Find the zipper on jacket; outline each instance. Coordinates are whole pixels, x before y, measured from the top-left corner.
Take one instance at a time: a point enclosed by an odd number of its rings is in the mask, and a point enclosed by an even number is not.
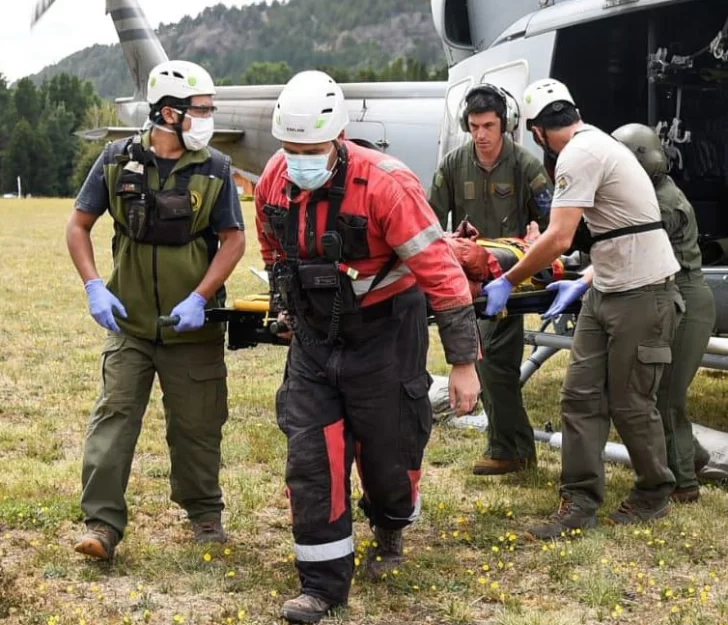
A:
[[[153,244],[152,253],[153,253],[152,260],[153,280],[155,300],[157,311],[157,320],[162,315],[159,292],[158,273],[158,246]],[[157,321],[156,325],[156,341],[158,344],[162,344],[161,327]]]

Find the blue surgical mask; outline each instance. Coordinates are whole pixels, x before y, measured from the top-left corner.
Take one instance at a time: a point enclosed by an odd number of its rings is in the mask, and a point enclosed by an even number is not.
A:
[[[325,154],[305,155],[307,154],[293,154],[285,153],[286,163],[287,161],[288,174],[293,183],[302,189],[309,190],[317,189],[323,186],[330,178],[332,173],[328,168],[328,163],[330,155],[330,151]]]

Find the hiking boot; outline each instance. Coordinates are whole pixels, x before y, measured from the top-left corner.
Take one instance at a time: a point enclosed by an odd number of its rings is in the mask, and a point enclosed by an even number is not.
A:
[[[377,545],[370,553],[367,565],[367,573],[374,578],[380,578],[385,574],[396,568],[400,564],[404,561],[403,548],[403,541],[402,530],[389,530],[378,527],[374,527],[373,529]]]
[[[114,555],[115,549],[121,539],[120,533],[112,527],[102,522],[91,522],[86,524],[86,531],[81,537],[74,547],[75,551],[82,554],[101,560],[112,560]]]
[[[287,600],[283,605],[281,611],[282,617],[288,621],[294,623],[318,623],[329,611],[334,606],[319,598],[306,594],[302,594],[294,599]]]
[[[607,521],[610,525],[621,525],[641,523],[655,520],[666,516],[670,510],[670,502],[669,498],[657,503],[651,503],[644,501],[635,500],[631,501],[626,500],[622,502],[617,510],[611,514]]]
[[[225,532],[220,519],[210,519],[201,521],[197,520],[190,521],[194,532],[194,542],[199,544],[212,543],[223,543],[227,542],[227,536]]]
[[[566,536],[575,536],[581,533],[581,530],[596,527],[596,516],[595,511],[583,508],[568,499],[562,497],[559,508],[552,518],[551,522],[535,526],[525,532],[525,538],[532,540],[546,540]]]
[[[670,499],[676,503],[692,503],[697,501],[700,497],[700,491],[698,486],[692,486],[694,487],[676,488],[671,495]]]
[[[497,459],[484,456],[475,461],[472,471],[473,475],[500,475],[524,471],[532,467],[537,467],[537,458],[535,457],[524,459],[517,458],[509,459]]]

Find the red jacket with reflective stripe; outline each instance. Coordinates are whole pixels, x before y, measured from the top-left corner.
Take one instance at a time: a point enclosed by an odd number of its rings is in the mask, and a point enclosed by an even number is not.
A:
[[[435,312],[471,305],[472,301],[466,277],[452,251],[443,238],[438,219],[430,207],[418,178],[401,162],[387,155],[346,141],[349,158],[344,197],[339,214],[363,216],[368,219],[367,236],[370,258],[344,262],[360,273],[354,284],[355,292],[360,295],[366,292],[374,277],[396,251],[400,261],[383,281],[363,299],[361,305],[366,306],[383,301],[410,288],[416,283],[429,297],[430,305]],[[272,235],[273,231],[263,210],[265,204],[275,205],[286,209],[290,206],[284,190],[288,181],[285,155],[280,151],[269,160],[255,189],[256,223],[263,258],[266,265],[273,265],[276,254],[285,259],[283,247]],[[295,199],[299,205],[299,258],[307,259],[305,229],[310,192],[304,191]],[[319,202],[316,212],[316,238],[318,255],[322,255],[321,238],[326,229],[328,201]]]

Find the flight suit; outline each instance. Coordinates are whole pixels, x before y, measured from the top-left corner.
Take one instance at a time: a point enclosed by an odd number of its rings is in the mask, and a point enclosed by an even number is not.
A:
[[[525,236],[527,224],[535,220],[543,231],[547,225],[553,186],[542,164],[526,150],[513,142],[510,137],[505,136],[501,159],[489,172],[479,164],[472,141],[446,155],[436,172],[428,198],[444,229],[451,212],[453,229],[466,217],[482,236],[491,238]],[[497,459],[533,459],[536,455],[533,431],[523,404],[520,382],[520,370],[524,346],[524,316],[515,316],[497,320],[478,320],[484,356],[477,364],[482,387],[482,401],[488,417],[489,445],[484,455]]]
[[[687,391],[700,365],[712,331],[715,319],[715,305],[712,291],[705,282],[701,269],[701,255],[698,243],[698,228],[693,209],[686,197],[669,176],[665,176],[655,186],[663,222],[681,269],[675,276],[676,284],[685,302],[686,310],[679,324],[672,347],[673,355],[672,364],[666,365],[657,396],[657,406],[662,418],[666,438],[669,466],[675,476],[677,489],[687,489],[698,485],[695,469],[695,453],[708,454],[693,437],[691,424],[686,413]]]

